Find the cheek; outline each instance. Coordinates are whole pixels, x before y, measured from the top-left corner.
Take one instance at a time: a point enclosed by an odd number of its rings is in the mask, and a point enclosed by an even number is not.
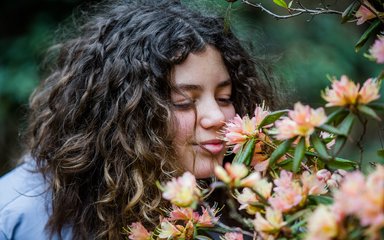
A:
[[[223,112],[225,117],[225,121],[226,121],[230,120],[234,118],[236,114],[235,109],[233,105],[230,106],[230,108],[229,106],[227,110],[226,108]]]
[[[176,134],[176,140],[178,141],[182,141],[187,139],[194,135],[193,134],[195,126],[195,114],[193,113],[184,112],[186,113],[181,112],[177,112],[176,114],[175,112],[175,120],[176,125],[174,130]]]

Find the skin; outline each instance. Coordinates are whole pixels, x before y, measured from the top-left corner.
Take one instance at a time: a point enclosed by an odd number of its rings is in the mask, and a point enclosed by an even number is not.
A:
[[[219,139],[221,130],[225,121],[232,119],[235,115],[235,110],[231,100],[232,86],[229,74],[219,52],[210,45],[202,52],[189,54],[187,58],[183,63],[176,65],[173,71],[172,80],[175,86],[176,90],[172,92],[171,99],[175,110],[176,126],[176,136],[174,141],[180,161],[185,169],[191,172],[198,178],[206,178],[212,176],[214,168],[217,164],[222,164],[226,149],[223,141]]]

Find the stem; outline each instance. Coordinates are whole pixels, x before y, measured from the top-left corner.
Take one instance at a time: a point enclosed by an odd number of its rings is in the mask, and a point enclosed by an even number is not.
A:
[[[244,235],[246,235],[252,237],[253,237],[253,234],[247,231],[245,231],[240,228],[236,228],[230,227],[219,221],[215,222],[212,223],[215,225],[216,225],[225,230],[228,232],[240,232]],[[202,202],[202,205],[207,209],[208,213],[213,220],[215,217],[215,216],[212,212],[209,206],[206,202]]]
[[[383,144],[382,135],[381,137],[381,132],[384,131],[384,127],[383,129],[379,122],[377,122],[379,131],[378,133],[381,149],[383,149],[384,148]]]
[[[360,151],[360,156],[358,164],[359,168],[360,169],[361,169],[363,160],[363,153],[364,151],[363,140],[366,133],[367,128],[367,124],[368,120],[364,118],[363,120],[360,114],[357,114],[357,116],[359,120],[363,127],[362,132],[356,144]]]

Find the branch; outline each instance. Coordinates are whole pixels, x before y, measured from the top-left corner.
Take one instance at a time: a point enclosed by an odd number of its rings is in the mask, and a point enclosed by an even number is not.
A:
[[[314,15],[327,14],[335,14],[342,15],[342,12],[340,11],[322,8],[311,9],[303,8],[305,7],[299,8],[288,8],[288,10],[293,13],[286,15],[280,15],[273,12],[264,7],[261,3],[252,3],[247,0],[242,0],[242,3],[246,4],[253,7],[258,8],[272,16],[276,18],[277,19],[286,19],[298,16],[304,14],[308,14],[314,16]]]

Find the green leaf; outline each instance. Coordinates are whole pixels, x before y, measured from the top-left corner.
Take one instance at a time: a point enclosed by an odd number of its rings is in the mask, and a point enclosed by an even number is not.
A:
[[[301,138],[299,142],[296,147],[294,155],[293,166],[292,168],[293,172],[298,172],[300,169],[300,165],[304,157],[305,149],[305,138]]]
[[[342,14],[341,23],[345,23],[350,20],[354,18],[355,17],[355,13],[356,11],[359,7],[360,6],[359,1],[355,1],[347,7]]]
[[[281,158],[289,149],[291,145],[295,138],[291,138],[291,139],[286,140],[283,142],[274,150],[269,159],[269,166],[273,165],[276,161],[277,160]]]
[[[344,158],[339,158],[337,157],[330,161],[325,164],[330,168],[334,170],[341,169],[349,171],[352,170],[356,169],[357,163],[351,160],[343,159]]]
[[[238,160],[243,153],[244,147],[245,144],[242,144],[239,150],[236,154],[233,160],[233,162],[238,162]]]
[[[338,154],[342,148],[345,144],[347,139],[347,137],[342,136],[338,136],[335,140],[335,144],[333,146],[333,156],[339,155]]]
[[[357,107],[358,111],[368,116],[373,118],[378,121],[381,121],[380,117],[379,117],[373,109],[365,105],[358,105]]]
[[[292,158],[288,158],[276,164],[278,166],[286,170],[291,171],[292,171],[293,167],[293,160]]]
[[[327,119],[326,124],[330,124],[332,122],[340,120],[338,121],[340,121],[344,119],[348,112],[349,111],[347,111],[343,108],[338,108],[337,110],[328,115]]]
[[[315,133],[311,135],[311,141],[315,149],[318,154],[318,155],[322,160],[327,161],[331,160],[331,158],[328,153],[326,147],[319,137],[318,137],[316,133]]]
[[[325,205],[329,205],[333,203],[333,198],[329,196],[325,196],[317,195],[318,196],[313,195],[309,195],[308,198],[309,201],[313,203],[315,203],[315,205],[323,204]]]
[[[287,9],[288,8],[287,3],[283,0],[273,0],[274,3],[279,6]]]
[[[381,157],[384,157],[384,149],[380,149],[377,151],[377,155]]]
[[[381,21],[378,19],[374,21],[370,26],[363,34],[355,45],[355,51],[358,52],[361,48],[367,41],[371,35],[375,34],[375,30],[381,25]]]
[[[280,111],[276,111],[272,112],[265,117],[259,125],[258,128],[259,129],[265,126],[273,123],[277,120],[283,115],[289,111],[287,110],[278,110]]]
[[[292,223],[303,217],[308,214],[309,210],[310,209],[305,209],[301,210],[292,214],[293,215],[287,215],[285,221],[288,224]]]
[[[330,125],[324,124],[318,127],[317,128],[323,131],[333,134],[337,135],[346,136],[342,131],[337,128],[334,127]]]
[[[339,126],[338,126],[341,131],[344,135],[348,135],[350,131],[354,121],[356,117],[355,116],[351,111],[348,115]]]
[[[245,145],[243,152],[241,154],[237,160],[236,158],[236,163],[239,163],[244,164],[248,166],[250,165],[253,154],[254,149],[256,140],[255,138],[251,138]]]
[[[373,103],[366,105],[369,106],[371,109],[379,111],[384,111],[384,104],[382,103]]]
[[[364,239],[364,232],[362,228],[355,228],[349,233],[348,238],[348,239],[353,240],[357,240]]]
[[[350,112],[339,125],[338,128],[343,134],[344,135],[339,135],[336,139],[335,144],[333,147],[333,156],[337,155],[345,144],[347,139],[347,137],[344,137],[348,135],[354,122],[356,118],[356,116],[351,112]]]

